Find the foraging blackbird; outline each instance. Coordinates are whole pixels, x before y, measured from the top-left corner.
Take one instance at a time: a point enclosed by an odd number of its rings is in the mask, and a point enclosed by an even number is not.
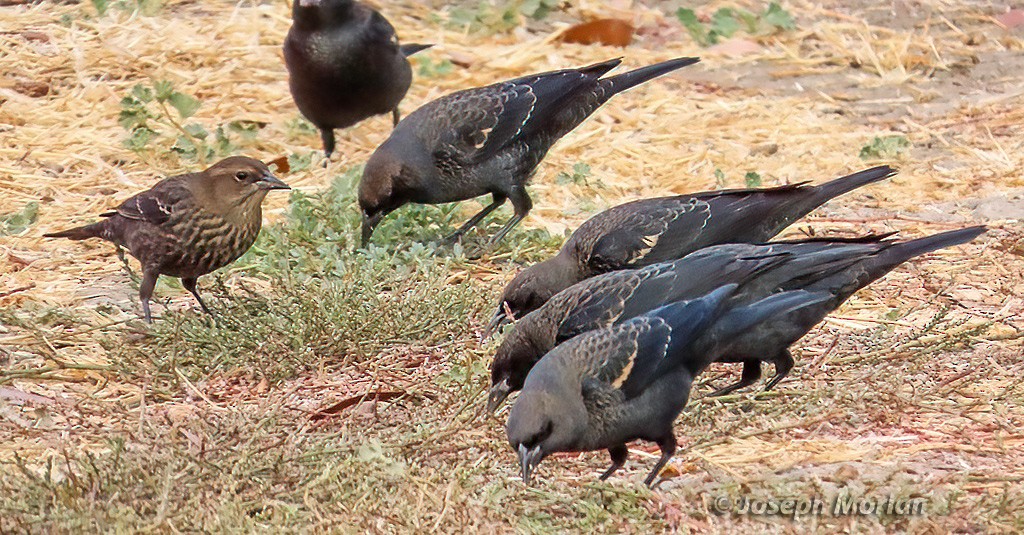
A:
[[[465,200],[490,193],[493,201],[447,239],[456,240],[509,199],[516,213],[491,240],[492,244],[503,238],[531,209],[532,202],[525,189],[526,183],[553,144],[577,126],[612,96],[658,76],[697,62],[699,58],[679,58],[607,78],[600,78],[622,62],[616,59],[581,68],[542,73],[446,95],[421,107],[399,122],[388,139],[370,156],[359,187],[359,201],[363,216],[362,245],[366,245],[375,227],[384,216],[407,203],[434,204]]]
[[[786,289],[797,287],[810,291],[827,293],[831,298],[814,306],[808,307],[792,315],[786,322],[766,322],[738,336],[716,360],[720,362],[742,362],[744,366],[740,381],[715,391],[712,396],[724,395],[753,383],[761,376],[761,361],[773,362],[776,374],[766,382],[765,389],[769,390],[785,377],[795,364],[788,347],[801,338],[853,294],[886,274],[899,265],[914,257],[943,248],[970,242],[987,230],[985,226],[976,226],[941,233],[904,242],[882,241],[874,245],[875,250],[844,258],[831,252],[829,243],[817,243],[795,244],[804,251],[795,251],[797,264],[805,262],[804,267],[811,266],[812,271],[774,286]]]
[[[113,242],[117,247],[118,256],[123,257],[122,246],[141,262],[143,275],[139,293],[145,320],[151,322],[149,302],[159,275],[179,277],[184,287],[193,294],[204,311],[211,314],[196,289],[197,278],[231,263],[247,251],[256,239],[262,224],[261,203],[270,189],[290,189],[261,162],[251,158],[237,156],[224,159],[201,172],[173,176],[162,180],[153,187],[126,200],[115,211],[99,214],[106,219],[88,225],[45,235],[45,237],[79,240],[97,237]]]
[[[755,243],[767,241],[795,221],[834,197],[894,175],[896,171],[887,165],[864,170],[814,187],[804,183],[765,189],[724,190],[634,201],[611,208],[594,216],[585,222],[571,235],[557,255],[521,271],[505,288],[497,310],[484,333],[485,339],[498,327],[512,319],[506,318],[505,306],[517,317],[536,309],[558,292],[588,277],[620,269],[633,268],[676,259],[701,248],[722,243]]]
[[[732,338],[768,319],[778,321],[828,298],[827,294],[800,290],[780,293],[748,305],[730,308],[728,299],[737,285],[727,285],[701,298],[671,304],[620,324],[587,332],[558,346],[540,360],[527,377],[524,389],[511,409],[506,430],[510,445],[518,454],[524,483],[528,484],[535,467],[550,453],[608,449],[613,463],[600,478],[606,479],[625,463],[628,452],[625,444],[635,439],[655,441],[661,449],[661,457],[644,482],[649,486],[674,453],[676,446],[672,423],[686,404],[693,378],[709,364]]]
[[[412,71],[406,57],[433,45],[412,44],[400,46],[393,27],[381,14],[365,4],[352,0],[294,0],[293,5],[293,24],[285,38],[284,53],[291,93],[299,111],[320,130],[326,155],[329,159],[335,148],[334,129],[347,127],[375,115],[391,113],[395,124],[399,121],[398,106],[411,84]]]
[[[670,302],[696,297],[719,285],[733,283],[741,285],[732,301],[749,302],[779,291],[802,289],[829,293],[830,299],[795,316],[787,324],[765,323],[762,331],[745,334],[718,360],[722,362],[744,362],[742,381],[716,391],[712,395],[722,395],[750,384],[760,378],[760,361],[774,362],[776,374],[765,386],[770,389],[788,374],[794,363],[787,348],[854,293],[911,258],[937,249],[969,241],[984,231],[984,227],[973,227],[904,242],[884,240],[892,234],[851,239],[815,239],[779,242],[763,245],[731,244],[705,248],[674,262],[653,265],[640,269],[616,271],[590,278],[559,293],[542,306],[519,320],[499,347],[491,366],[491,387],[487,410],[492,411],[513,391],[520,389],[530,369],[549,350],[577,334],[623,321]]]

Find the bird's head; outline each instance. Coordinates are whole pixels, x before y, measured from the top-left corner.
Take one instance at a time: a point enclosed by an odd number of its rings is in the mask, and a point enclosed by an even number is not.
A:
[[[275,176],[263,162],[249,157],[234,156],[223,159],[196,176],[201,177],[201,187],[198,195],[212,208],[219,207],[223,210],[249,212],[258,208],[268,192],[277,189],[291,189],[288,185]]]
[[[362,227],[361,246],[366,247],[374,229],[384,216],[406,203],[401,194],[401,181],[406,173],[406,168],[401,159],[383,146],[372,154],[365,167],[359,186],[359,203],[362,214]]]
[[[491,387],[489,391],[487,406],[487,411],[492,414],[512,392],[521,390],[529,372],[535,363],[544,355],[545,351],[538,348],[533,337],[528,334],[527,325],[520,323],[507,336],[497,350],[491,365]]]
[[[339,24],[351,18],[351,11],[354,4],[353,0],[293,0],[293,20],[295,24],[308,28],[329,27]]]
[[[511,410],[506,429],[508,440],[518,457],[523,480],[526,485],[530,484],[532,474],[541,461],[552,453],[563,451],[572,451],[586,429],[587,417],[581,399],[574,399],[557,390],[537,389],[527,389],[522,392]]]
[[[560,253],[554,257],[524,269],[507,285],[499,301],[498,308],[484,332],[485,339],[497,331],[500,327],[537,309],[562,290],[578,282],[578,269],[567,255]]]

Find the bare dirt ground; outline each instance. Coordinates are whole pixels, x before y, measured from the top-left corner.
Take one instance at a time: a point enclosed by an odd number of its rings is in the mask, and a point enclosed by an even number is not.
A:
[[[203,166],[202,158],[169,151],[178,133],[163,122],[151,142],[132,151],[119,119],[134,85],[166,80],[201,104],[192,120],[210,132],[235,120],[231,151],[268,159],[289,155],[298,163],[284,178],[311,199],[363,161],[387,135],[391,120],[377,117],[339,134],[339,156],[324,169],[315,154],[320,142],[291,104],[280,49],[291,15],[286,2],[0,2],[0,531],[233,531],[238,530],[715,532],[1021,532],[1024,528],[1024,398],[1021,330],[1024,326],[1024,129],[1024,26],[1008,27],[1004,3],[939,1],[783,2],[796,27],[767,35],[739,35],[707,48],[694,41],[673,13],[686,2],[568,2],[540,21],[514,13],[508,26],[493,23],[500,9],[476,4],[392,2],[382,8],[404,41],[436,44],[415,58],[417,77],[402,108],[406,111],[450,91],[525,74],[623,56],[627,68],[684,55],[701,55],[702,63],[620,95],[553,148],[532,182],[535,208],[508,245],[475,261],[450,251],[421,253],[386,230],[371,253],[340,253],[333,272],[299,281],[263,268],[283,249],[284,266],[329,265],[339,243],[351,250],[348,227],[311,255],[261,240],[260,251],[200,285],[217,301],[218,326],[205,321],[181,286],[161,283],[154,328],[138,323],[137,286],[103,243],[47,241],[40,235],[92,217],[163,176]],[[627,469],[605,483],[595,478],[607,461],[602,452],[547,459],[533,488],[523,487],[502,429],[507,412],[483,416],[486,367],[495,345],[480,345],[478,335],[501,288],[522,263],[553,253],[561,235],[604,207],[641,197],[744,185],[744,173],[757,172],[765,185],[832,178],[880,162],[899,167],[899,176],[832,202],[787,233],[847,235],[895,230],[907,238],[982,222],[992,230],[974,243],[917,259],[859,293],[797,345],[797,368],[775,389],[707,399],[706,393],[736,378],[737,370],[722,365],[705,374],[676,426],[681,450],[656,491],[639,484],[656,455],[648,444],[634,443]],[[922,500],[923,514],[748,515],[722,501],[849,498]],[[568,25],[598,17],[620,17],[638,27],[635,41],[625,48],[559,43],[552,37]],[[265,229],[300,221],[284,196],[268,198]],[[434,207],[401,221],[425,240],[442,233]],[[901,152],[861,155],[862,148],[887,135],[908,140]],[[694,9],[706,21],[720,6],[762,12],[765,3],[711,2]],[[455,26],[467,13],[489,22],[473,32]],[[356,210],[341,192],[340,221]],[[478,206],[471,202],[453,212],[455,223]],[[316,204],[323,220],[335,212]],[[590,171],[571,176],[580,162]]]

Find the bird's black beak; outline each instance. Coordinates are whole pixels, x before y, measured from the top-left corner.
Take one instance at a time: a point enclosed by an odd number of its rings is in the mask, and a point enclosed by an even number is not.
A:
[[[370,238],[375,228],[382,218],[384,213],[378,212],[371,215],[364,211],[362,217],[361,247],[365,248],[368,246]]]
[[[534,470],[541,461],[543,457],[540,445],[528,450],[525,445],[520,444],[518,448],[518,453],[522,478],[525,485],[529,486],[531,481],[531,477]]]
[[[508,307],[507,302],[502,302],[502,303],[481,335],[481,343],[487,340],[492,336],[497,333],[500,328],[512,322],[512,319],[506,311]]]
[[[510,393],[511,389],[507,377],[497,384],[492,386],[489,392],[487,406],[487,412],[492,415]]]
[[[275,190],[280,189],[287,190],[292,188],[273,174],[267,173],[261,176],[259,180],[255,182],[256,186],[260,189],[265,190]]]

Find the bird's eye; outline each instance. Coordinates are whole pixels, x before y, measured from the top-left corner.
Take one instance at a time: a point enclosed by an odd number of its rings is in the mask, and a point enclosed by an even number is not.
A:
[[[244,181],[248,179],[250,174],[244,171],[240,171],[235,174],[235,176],[236,180],[240,181]]]

